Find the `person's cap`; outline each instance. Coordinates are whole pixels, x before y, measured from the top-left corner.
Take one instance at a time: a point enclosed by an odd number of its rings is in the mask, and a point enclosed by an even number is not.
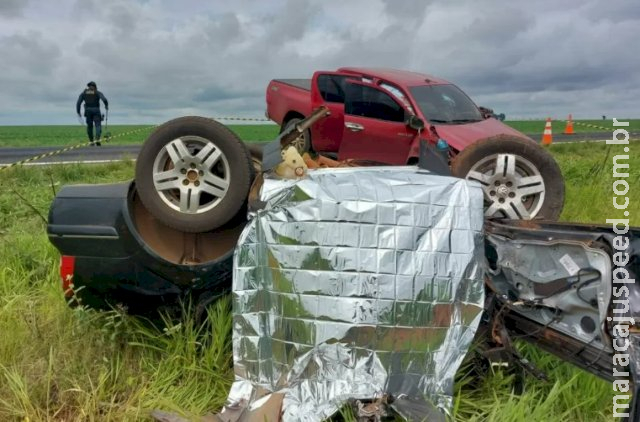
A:
[[[88,86],[96,87],[97,86],[95,82],[94,81],[90,81],[87,85]]]

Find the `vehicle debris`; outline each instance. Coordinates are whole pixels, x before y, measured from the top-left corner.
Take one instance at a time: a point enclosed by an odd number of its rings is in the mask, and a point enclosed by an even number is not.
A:
[[[442,421],[451,405],[453,378],[474,337],[480,341],[483,358],[508,363],[523,375],[546,377],[512,347],[515,340],[524,339],[600,377],[611,381],[615,363],[612,344],[621,337],[614,322],[627,317],[633,395],[632,410],[636,410],[640,375],[638,369],[640,308],[632,300],[622,316],[611,313],[615,304],[611,268],[615,237],[610,226],[484,218],[483,209],[492,191],[482,180],[491,173],[478,168],[478,182],[449,177],[447,163],[437,162],[438,154],[422,141],[418,166],[382,166],[375,162],[349,158],[341,160],[317,154],[286,150],[291,140],[308,128],[309,120],[296,123],[265,148],[261,159],[215,122],[192,118],[175,120],[153,132],[153,166],[147,166],[146,183],[162,202],[160,208],[147,208],[141,197],[139,181],[114,185],[64,187],[53,202],[48,225],[49,238],[62,254],[61,273],[66,292],[90,305],[105,308],[124,304],[132,313],[153,311],[192,298],[200,310],[232,288],[234,301],[233,349],[236,378],[220,420],[298,420],[302,414],[314,421],[329,416],[344,404],[352,404],[361,418],[378,418],[393,412],[409,420],[425,416]],[[233,184],[217,186],[220,201],[231,191],[232,201],[221,207],[210,196],[197,203],[188,187],[205,180],[226,181],[237,169],[222,158],[238,157],[242,183],[238,192]],[[640,229],[633,228],[625,235],[628,263],[621,267],[634,280],[639,271]],[[499,167],[501,153],[494,149],[505,143],[495,141],[488,163]],[[628,297],[640,297],[640,287],[630,283]],[[526,195],[518,199],[534,208],[540,204]],[[326,110],[319,109],[313,119],[326,117]],[[197,123],[197,132],[190,132],[188,123]],[[470,157],[481,149],[466,148]],[[217,210],[203,218],[193,215]]]
[[[235,382],[229,395],[228,404],[246,403],[251,410],[272,394],[282,394],[282,420],[323,420],[352,399],[366,400],[381,396],[402,397],[416,405],[439,408],[441,421],[452,404],[453,378],[475,334],[484,304],[482,228],[483,218],[482,191],[476,184],[452,177],[435,176],[417,167],[363,167],[315,170],[302,179],[288,180],[265,176],[261,199],[266,208],[255,212],[240,237],[234,258],[233,296],[233,343]],[[358,411],[364,415],[372,406],[363,406]]]

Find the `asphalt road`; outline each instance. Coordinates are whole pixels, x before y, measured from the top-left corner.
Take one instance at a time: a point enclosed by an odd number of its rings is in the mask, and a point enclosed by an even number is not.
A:
[[[54,163],[70,163],[77,162],[96,163],[126,160],[132,160],[136,158],[142,145],[110,145],[103,143],[101,147],[93,146],[89,146],[76,149],[49,157],[45,157],[27,164],[34,165]],[[30,147],[26,148],[0,148],[0,166],[13,163],[61,149],[63,147]],[[261,145],[265,143],[247,143]]]
[[[57,155],[40,159],[28,164],[35,165],[53,163],[86,162],[103,162],[116,161],[136,158],[141,145],[110,145],[104,144],[100,147],[85,147],[76,149]],[[60,149],[60,147],[39,147],[17,148],[0,148],[0,166],[13,163]],[[599,132],[601,133],[580,133],[573,135],[553,134],[553,141],[559,143],[603,141],[610,137],[610,134]],[[528,136],[535,140],[541,140],[541,134],[528,134]],[[640,133],[631,133],[631,138],[640,139]],[[253,144],[261,145],[264,143],[248,143]]]
[[[85,161],[104,161],[128,159],[135,159],[141,146],[139,145],[116,146],[103,144],[101,147],[84,147],[68,151],[62,154],[49,157],[34,161],[34,163],[68,162]],[[51,152],[61,149],[60,147],[28,147],[26,148],[0,148],[0,164],[8,164]]]

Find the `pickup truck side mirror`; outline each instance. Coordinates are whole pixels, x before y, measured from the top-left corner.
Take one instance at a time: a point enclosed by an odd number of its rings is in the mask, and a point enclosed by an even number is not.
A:
[[[487,119],[492,117],[496,117],[494,114],[494,110],[486,107],[480,106],[479,105],[479,109],[484,119]]]
[[[422,119],[415,115],[410,115],[406,120],[406,125],[411,128],[416,130],[419,131],[423,130],[425,127],[425,123]]]

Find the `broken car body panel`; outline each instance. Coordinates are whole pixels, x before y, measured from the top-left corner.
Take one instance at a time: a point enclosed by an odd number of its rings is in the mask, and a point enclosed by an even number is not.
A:
[[[492,320],[499,311],[507,329],[514,338],[522,338],[604,379],[612,381],[615,333],[613,328],[619,322],[626,322],[631,333],[637,333],[637,327],[630,320],[640,321],[640,285],[613,279],[612,255],[616,251],[616,238],[626,239],[627,246],[623,251],[629,258],[628,263],[623,267],[632,282],[639,271],[640,229],[631,227],[625,235],[616,235],[609,226],[543,222],[491,221],[485,224],[488,270],[491,282],[488,286],[488,294],[497,296],[495,308],[485,310]],[[621,286],[626,287],[628,292],[624,295]],[[535,254],[535,260],[524,255]],[[639,374],[633,374],[635,380]]]

